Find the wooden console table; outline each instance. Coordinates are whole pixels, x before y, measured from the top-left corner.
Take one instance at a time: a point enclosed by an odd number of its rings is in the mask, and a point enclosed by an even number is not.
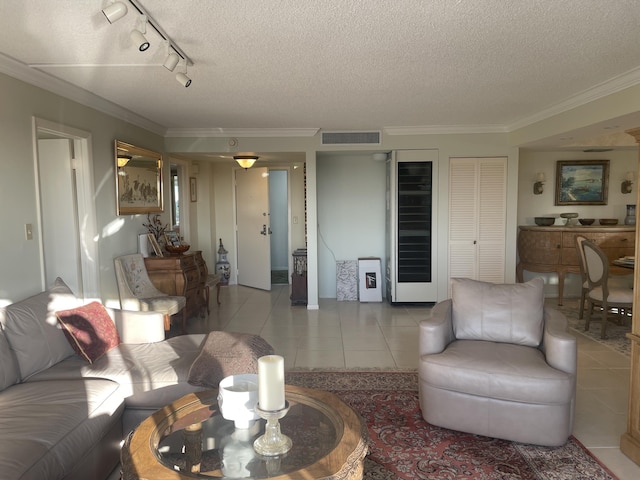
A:
[[[523,274],[524,270],[543,273],[556,273],[558,277],[558,306],[563,304],[564,279],[567,273],[580,274],[578,254],[575,242],[575,236],[581,235],[596,243],[606,254],[610,262],[618,258],[629,255],[634,255],[635,247],[635,226],[551,226],[547,227],[531,226],[520,226],[517,243],[519,260],[516,268],[517,282],[523,282]]]
[[[204,303],[207,274],[207,268],[200,251],[178,255],[167,255],[163,257],[145,257],[145,265],[151,282],[161,291],[170,295],[180,295],[186,298],[187,317],[199,312],[206,307]]]

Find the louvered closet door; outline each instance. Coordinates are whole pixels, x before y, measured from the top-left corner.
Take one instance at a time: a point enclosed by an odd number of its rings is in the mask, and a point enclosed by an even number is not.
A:
[[[462,277],[499,283],[504,282],[505,252],[506,188],[507,158],[452,158],[450,163],[449,216],[449,278]]]
[[[477,278],[477,271],[476,252],[478,213],[477,201],[478,193],[477,171],[478,167],[476,159],[464,159],[460,158],[450,160],[449,218],[449,278]]]

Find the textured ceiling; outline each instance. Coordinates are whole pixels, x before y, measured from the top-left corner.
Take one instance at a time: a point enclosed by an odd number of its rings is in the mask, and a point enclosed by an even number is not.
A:
[[[114,24],[109,24],[100,10],[110,1],[92,0],[4,0],[0,1],[0,53],[30,68],[85,89],[167,129],[244,129],[315,128],[342,130],[379,129],[386,127],[438,126],[499,129],[521,124],[575,96],[623,75],[640,84],[640,10],[637,0],[307,0],[138,0],[153,18],[195,63],[187,70],[194,83],[188,88],[181,87],[162,65],[166,52],[157,34],[147,27],[151,48],[143,54],[132,47],[128,34],[136,24],[137,14],[127,0],[129,14]]]

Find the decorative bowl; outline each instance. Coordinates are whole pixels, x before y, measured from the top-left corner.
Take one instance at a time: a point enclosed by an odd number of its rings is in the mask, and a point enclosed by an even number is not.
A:
[[[560,217],[567,219],[571,219],[576,218],[580,215],[577,213],[562,213],[561,212]]]
[[[225,377],[219,384],[218,402],[221,414],[225,419],[234,421],[235,428],[240,429],[249,429],[260,416],[254,411],[258,400],[258,374],[238,374]]]
[[[535,217],[534,220],[536,225],[541,226],[550,226],[554,224],[556,219],[554,218],[556,217]]]
[[[165,247],[166,251],[172,254],[180,254],[184,253],[189,250],[190,246],[191,245],[185,244],[174,246],[176,245],[165,245]]]
[[[606,218],[601,218],[603,219],[599,219],[600,226],[601,225],[610,226],[617,225],[618,223],[618,219]]]
[[[581,218],[580,217],[579,222],[581,225],[591,225],[594,223],[595,219],[591,218]]]

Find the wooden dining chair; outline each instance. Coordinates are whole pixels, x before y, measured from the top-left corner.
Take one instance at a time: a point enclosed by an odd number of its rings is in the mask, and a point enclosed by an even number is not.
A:
[[[584,262],[588,289],[585,299],[588,303],[585,324],[585,330],[589,330],[592,312],[594,306],[600,307],[602,312],[601,338],[606,338],[606,332],[609,309],[613,308],[617,309],[619,314],[622,310],[625,316],[632,310],[633,300],[633,290],[628,286],[619,286],[612,282],[609,273],[609,260],[602,250],[592,241],[583,238],[580,242]]]

